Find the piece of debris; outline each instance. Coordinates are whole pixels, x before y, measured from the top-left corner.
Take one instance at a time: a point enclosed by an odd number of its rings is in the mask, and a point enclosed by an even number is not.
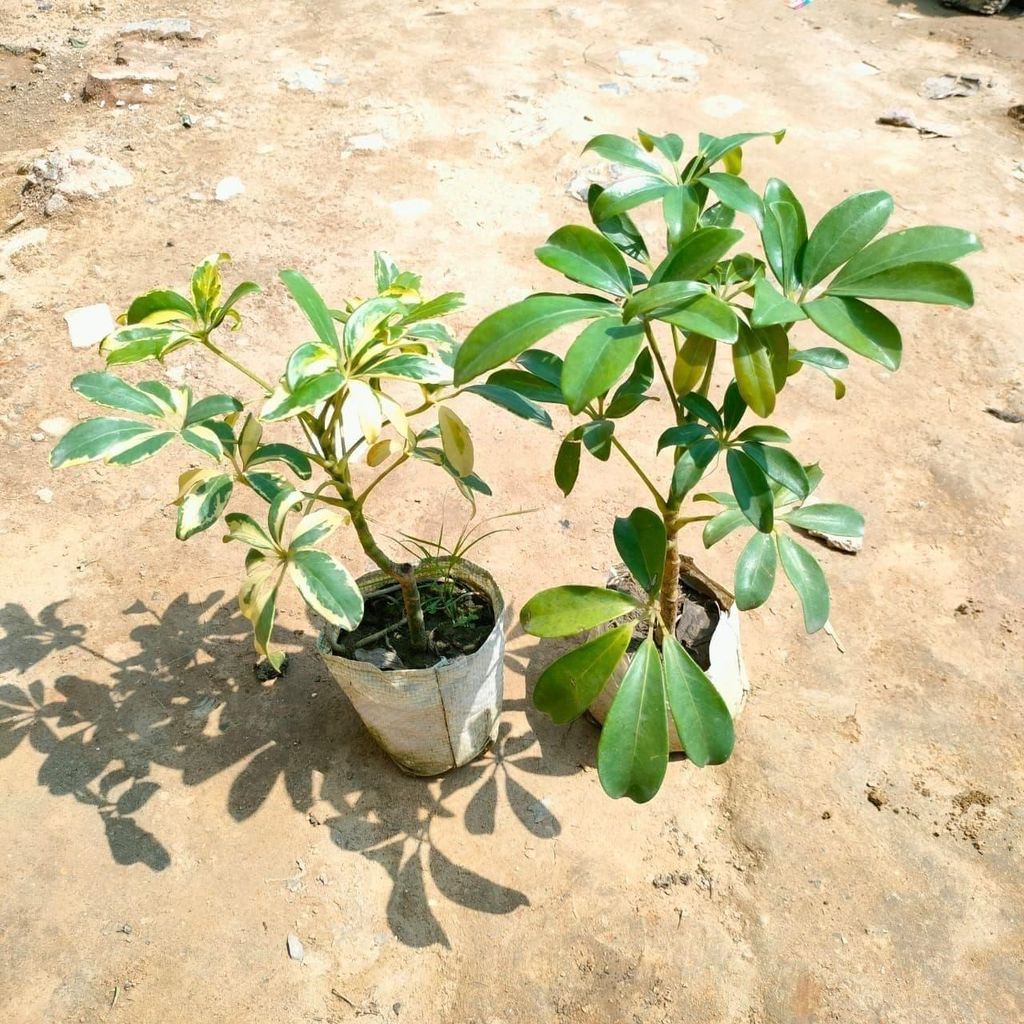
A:
[[[194,28],[191,21],[185,18],[163,17],[124,24],[119,34],[123,38],[132,38],[163,41],[169,40],[192,41],[202,41],[207,34],[206,30],[201,30]]]
[[[34,63],[31,68],[32,72],[38,74],[45,73],[47,69],[46,65],[39,63]]]
[[[83,99],[112,104],[122,101],[127,104],[151,102],[178,82],[179,71],[163,66],[134,66],[117,65],[89,70],[83,90]]]
[[[285,71],[281,76],[281,81],[285,84],[289,91],[298,91],[316,93],[324,91],[326,84],[326,79],[323,72],[309,68],[296,68]]]
[[[371,649],[356,649],[353,654],[354,659],[367,664],[371,664],[383,671],[399,669],[403,667],[401,660],[394,650],[383,648],[375,648]]]
[[[289,665],[289,659],[287,654],[282,661],[280,669],[275,669],[269,660],[264,659],[255,665],[254,672],[256,679],[261,682],[269,682],[280,678],[287,672]]]
[[[109,307],[105,304],[95,304],[74,309],[63,315],[68,327],[72,347],[76,349],[87,349],[95,346],[117,328]]]
[[[623,96],[628,95],[630,90],[627,84],[615,82],[601,83],[598,87],[599,91],[614,95]]]
[[[961,131],[952,125],[918,121],[910,108],[897,108],[880,115],[876,120],[877,124],[914,129],[922,136],[928,138],[953,138],[962,135]]]
[[[943,7],[962,10],[983,15],[992,15],[1000,13],[1009,6],[1012,0],[941,0]]]
[[[33,442],[43,442],[46,438],[46,434],[42,430],[38,430],[31,433],[30,438]]]
[[[982,614],[983,609],[980,604],[975,601],[972,597],[968,597],[968,599],[956,607],[954,611],[955,615],[975,617]]]
[[[52,417],[42,420],[39,424],[39,429],[47,435],[51,437],[62,437],[74,425],[74,421],[65,417]]]
[[[222,179],[216,184],[214,196],[216,201],[223,202],[229,201],[245,192],[245,187],[241,179],[235,176],[230,176]]]
[[[44,200],[54,193],[59,193],[68,198],[97,198],[112,190],[129,186],[133,180],[131,173],[116,161],[81,148],[74,148],[65,152],[53,151],[46,156],[32,161],[25,169],[27,179],[26,192],[30,194],[34,191],[39,192]]]
[[[54,193],[45,202],[43,208],[44,215],[49,218],[60,215],[70,209],[70,204],[66,198],[60,193]]]
[[[54,497],[54,492],[48,488],[42,488],[36,491],[36,496],[43,504],[51,504]]]
[[[858,554],[863,548],[863,536],[857,537],[848,537],[836,535],[803,527],[798,527],[799,532],[807,536],[820,541],[830,548],[849,554]],[[815,505],[825,503],[823,499],[819,499],[812,495],[803,502],[802,508],[809,508]]]
[[[24,222],[26,218],[24,213],[18,213],[9,220],[4,226],[3,233],[8,233]]]
[[[668,891],[676,885],[688,886],[691,881],[691,876],[687,873],[675,871],[674,872],[658,874],[652,880],[653,887],[662,891]]]
[[[368,134],[355,135],[348,138],[348,148],[355,152],[379,152],[386,148],[386,142],[383,136],[379,133],[372,133]]]
[[[867,790],[867,799],[874,807],[880,811],[889,803],[887,795],[878,787],[874,785],[868,785]]]
[[[985,412],[1004,422],[1015,424],[1024,423],[1024,413],[1017,412],[1012,410],[995,408],[996,407],[986,407]]]
[[[859,77],[870,77],[878,74],[882,71],[878,66],[866,61],[859,61],[848,65],[847,69],[852,76]]]
[[[979,75],[971,75],[947,73],[942,75],[926,79],[921,87],[920,94],[925,98],[935,100],[957,97],[968,97],[977,93],[981,90],[983,83]]]
[[[301,962],[304,958],[304,946],[297,936],[293,934],[287,935],[287,951],[290,958]]]
[[[1007,115],[1017,124],[1022,127],[1024,127],[1024,104],[1017,104],[1010,107],[1007,111]]]

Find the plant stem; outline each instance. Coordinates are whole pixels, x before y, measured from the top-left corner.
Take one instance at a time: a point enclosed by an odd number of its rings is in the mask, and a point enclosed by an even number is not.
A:
[[[273,388],[268,382],[226,353],[207,337],[203,343],[209,351],[224,361],[260,386],[269,395],[273,392]]]
[[[660,594],[660,604],[661,622],[655,633],[665,630],[672,634],[679,614],[679,582],[680,560],[677,539],[678,528],[672,518],[666,514],[665,521],[668,540]],[[662,640],[661,635],[656,638]]]
[[[376,486],[380,483],[392,472],[406,461],[409,457],[408,453],[403,452],[394,462],[380,473],[375,479],[370,482],[358,497],[357,501],[361,505],[364,503],[367,497]]]
[[[341,499],[350,516],[360,545],[369,558],[384,572],[398,583],[401,589],[408,622],[410,642],[415,650],[424,652],[427,648],[427,637],[419,591],[417,586],[413,565],[406,563],[398,563],[389,558],[376,542],[372,535],[361,505],[347,480],[336,478],[335,482]]]
[[[655,499],[659,512],[666,513],[666,504],[658,489],[645,472],[619,440],[612,435],[611,442],[647,487]]]
[[[677,422],[682,422],[681,408],[670,377],[663,359],[650,323],[645,320],[644,329],[647,340],[653,356],[661,374],[674,410]]]

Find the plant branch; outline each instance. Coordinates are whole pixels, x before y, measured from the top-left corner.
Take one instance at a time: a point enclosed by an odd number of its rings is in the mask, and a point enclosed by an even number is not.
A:
[[[257,384],[269,395],[273,393],[273,388],[268,382],[226,353],[207,337],[203,342],[204,346],[212,353]]]
[[[674,409],[677,422],[681,422],[682,412],[668,372],[649,321],[644,321],[644,331],[653,356],[661,374]]]
[[[407,452],[403,452],[392,464],[385,469],[373,480],[369,483],[356,500],[359,505],[363,505],[367,497],[375,487],[383,481],[387,476],[401,465],[408,460],[409,456]]]
[[[663,514],[667,511],[666,503],[655,485],[633,457],[617,438],[612,435],[611,442],[647,487],[655,499],[659,511]]]

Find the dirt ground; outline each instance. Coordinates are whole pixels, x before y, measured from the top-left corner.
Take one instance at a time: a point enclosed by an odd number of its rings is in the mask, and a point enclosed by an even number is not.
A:
[[[0,17],[0,227],[25,214],[0,242],[40,227],[49,235],[0,265],[0,574],[0,1019],[7,1024],[86,1022],[399,1022],[613,1024],[1014,1024],[1024,1019],[1022,678],[1024,674],[1024,427],[987,414],[986,406],[1024,413],[1024,150],[1007,106],[1024,100],[1024,19],[953,15],[932,2],[821,0],[794,12],[781,0],[535,4],[263,0],[160,4],[6,0]],[[265,282],[237,344],[267,374],[305,333],[274,274],[294,265],[338,296],[369,287],[371,250],[383,247],[437,288],[467,291],[460,329],[500,304],[554,282],[530,255],[553,227],[584,217],[565,184],[595,163],[577,154],[592,133],[640,128],[685,134],[789,127],[785,144],[748,147],[746,172],[758,187],[773,173],[791,182],[815,217],[856,189],[884,186],[896,197],[894,227],[938,221],[977,230],[986,250],[969,261],[979,301],[969,313],[915,305],[901,311],[907,356],[898,375],[858,362],[842,405],[804,374],[783,395],[781,416],[805,456],[821,456],[828,494],[868,513],[867,545],[856,557],[820,551],[833,586],[833,623],[846,653],[824,636],[805,637],[791,591],[744,619],[751,692],[732,762],[715,770],[674,761],[660,797],[643,808],[603,797],[594,768],[597,730],[585,721],[561,730],[532,710],[525,695],[554,652],[510,625],[504,720],[496,750],[435,782],[403,777],[376,748],[316,658],[299,597],[286,600],[279,634],[293,654],[291,672],[274,685],[253,678],[250,639],[234,603],[240,558],[210,531],[183,546],[173,538],[174,456],[133,471],[92,468],[50,476],[40,423],[86,413],[67,383],[100,360],[69,345],[63,312],[180,281],[207,252],[229,250],[235,274]],[[599,581],[614,557],[609,524],[640,498],[589,468],[567,501],[550,480],[556,436],[468,402],[483,476],[496,487],[487,511],[538,507],[483,553],[515,608],[542,585]],[[46,216],[17,167],[46,151],[78,147],[113,158],[133,182]],[[136,108],[81,100],[86,73],[116,56],[167,63],[182,75]],[[415,532],[435,523],[444,486],[433,468],[381,490],[380,517]],[[209,32],[201,42],[123,42],[124,22],[156,16],[186,16]],[[987,85],[969,98],[921,99],[922,80],[945,71],[980,74]],[[928,138],[874,121],[895,106],[956,127],[956,138]],[[201,392],[235,385],[231,372],[190,353],[174,370]],[[736,548],[726,541],[700,563],[728,581]],[[217,203],[213,188],[227,175],[241,178],[245,193]],[[385,148],[360,152],[348,140],[377,132]],[[646,47],[654,59],[623,66],[619,51]],[[304,943],[304,961],[288,959],[287,935]]]

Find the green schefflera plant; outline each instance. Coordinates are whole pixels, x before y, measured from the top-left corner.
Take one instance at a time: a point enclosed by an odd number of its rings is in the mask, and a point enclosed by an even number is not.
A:
[[[152,291],[135,299],[101,346],[108,367],[164,358],[187,345],[201,346],[240,372],[263,393],[247,403],[229,394],[215,394],[195,400],[191,389],[146,379],[133,384],[109,371],[79,374],[71,384],[78,395],[118,413],[77,423],[56,445],[49,460],[54,468],[99,461],[118,466],[136,465],[178,441],[192,460],[202,460],[179,475],[176,536],[183,541],[216,524],[235,495],[249,491],[268,505],[264,522],[240,510],[224,514],[228,541],[239,541],[248,549],[239,605],[253,626],[256,652],[280,669],[284,654],[270,644],[280,586],[288,577],[311,608],[336,627],[352,631],[362,618],[363,597],[349,569],[321,546],[340,525],[350,525],[363,552],[401,587],[410,643],[416,651],[429,651],[416,566],[390,558],[374,539],[366,511],[367,500],[382,480],[413,458],[444,468],[467,499],[491,490],[473,471],[473,446],[468,427],[446,403],[466,391],[548,426],[551,418],[537,404],[498,384],[453,388],[452,367],[459,346],[440,318],[462,306],[462,294],[452,292],[424,300],[419,275],[399,271],[386,255],[375,254],[376,295],[329,308],[312,284],[297,271],[282,271],[281,280],[310,323],[315,337],[293,350],[277,383],[268,382],[223,349],[221,335],[240,326],[237,302],[260,289],[252,282],[242,283],[222,299],[222,253],[208,258],[193,271],[190,298],[171,290]],[[292,420],[292,440],[265,440],[265,427]],[[424,427],[416,423],[432,413],[434,422]]]
[[[627,172],[610,187],[592,186],[587,199],[593,227],[562,226],[536,252],[540,262],[600,294],[535,294],[489,316],[469,334],[455,361],[456,384],[515,359],[519,368],[498,370],[501,384],[534,401],[564,406],[581,420],[562,441],[553,467],[556,483],[567,496],[578,478],[583,450],[604,463],[616,452],[635,471],[651,502],[614,522],[613,542],[642,596],[594,586],[564,586],[540,592],[521,611],[522,628],[537,637],[581,636],[582,643],[548,667],[536,683],[534,702],[557,722],[571,722],[600,694],[625,655],[639,623],[646,636],[632,657],[604,723],[598,750],[599,777],[608,795],[646,802],[659,790],[668,766],[670,716],[690,759],[699,765],[724,763],[734,746],[730,711],[706,674],[674,636],[680,605],[679,535],[685,527],[701,523],[706,548],[738,529],[752,531],[736,563],[734,590],[739,609],[754,609],[769,599],[779,563],[800,599],[807,631],[820,630],[829,619],[829,588],[819,563],[790,529],[861,536],[863,517],[848,506],[809,502],[822,471],[789,452],[789,436],[778,425],[746,420],[770,418],[789,378],[808,367],[829,377],[838,400],[846,391],[840,377],[851,351],[893,371],[900,365],[901,332],[870,300],[912,301],[970,307],[972,284],[953,262],[981,247],[973,234],[951,227],[914,227],[878,238],[894,210],[891,196],[877,189],[849,196],[810,228],[802,205],[786,183],[771,178],[760,195],[741,177],[743,145],[762,135],[781,142],[784,132],[699,137],[696,151],[686,160],[680,136],[639,133],[637,141],[601,134],[585,146]],[[660,484],[625,446],[617,428],[624,418],[641,412],[654,399],[669,423],[651,436],[657,453],[667,453]],[[658,206],[664,223],[665,255],[656,258],[629,211]],[[560,327],[588,321],[563,358],[531,346]],[[839,345],[796,345],[794,327],[804,320]],[[733,224],[738,214],[758,231],[763,257],[739,249],[746,232]],[[724,463],[730,490],[701,490],[701,482]],[[731,371],[713,398],[716,360]],[[718,505],[710,513],[690,501]]]

